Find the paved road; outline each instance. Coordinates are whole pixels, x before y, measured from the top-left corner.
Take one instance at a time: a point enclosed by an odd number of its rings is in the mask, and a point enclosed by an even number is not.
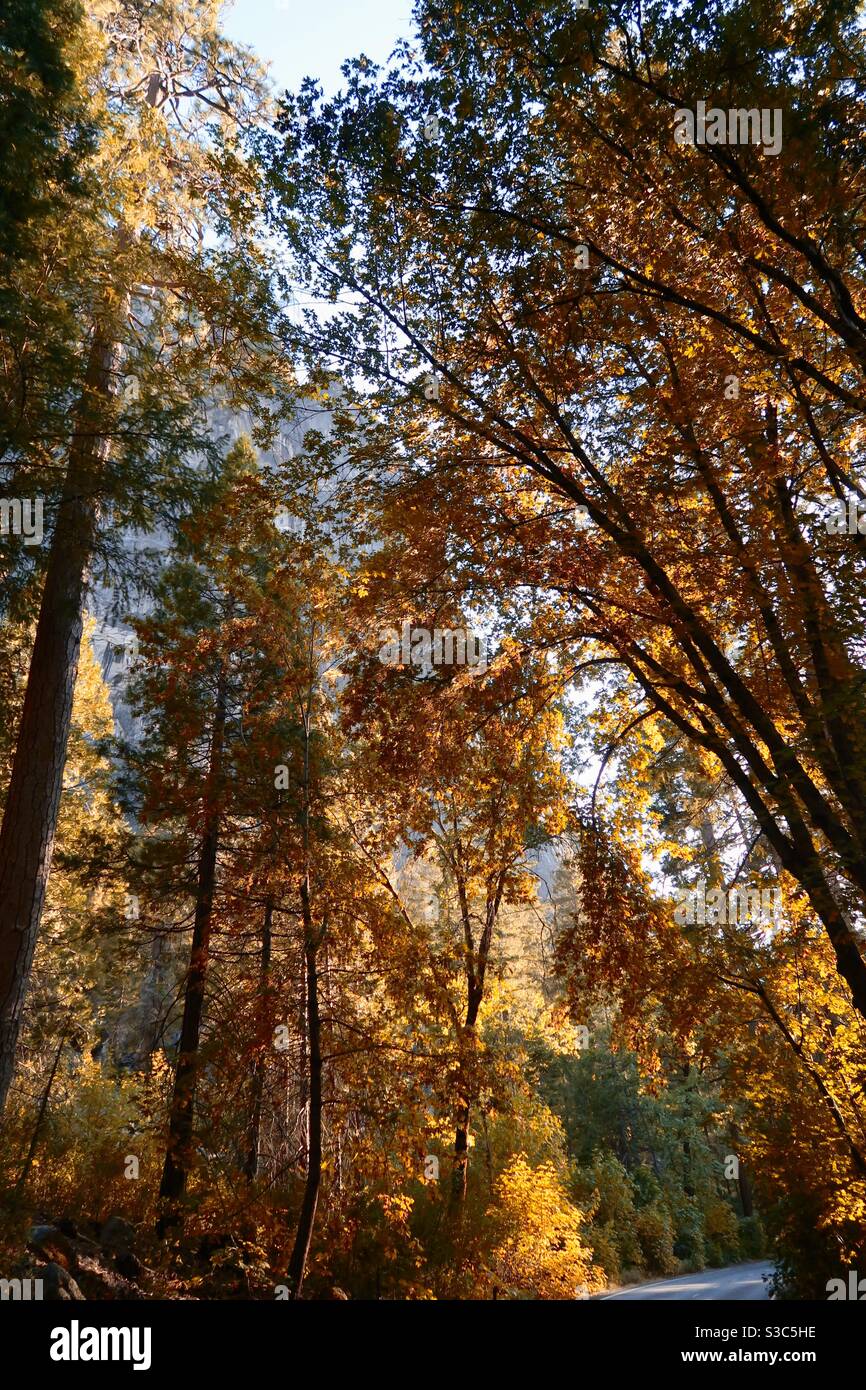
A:
[[[722,1269],[708,1270],[696,1274],[642,1284],[604,1297],[602,1299],[633,1300],[767,1300],[768,1294],[762,1276],[772,1272],[772,1265],[764,1262],[752,1262]]]

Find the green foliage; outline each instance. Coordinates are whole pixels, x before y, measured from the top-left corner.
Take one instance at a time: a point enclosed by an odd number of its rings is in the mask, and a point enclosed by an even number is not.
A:
[[[120,1072],[94,1060],[86,1051],[60,1068],[52,1086],[50,1104],[23,1195],[30,1209],[87,1220],[101,1220],[119,1210],[132,1220],[143,1220],[151,1210],[159,1171],[160,1143],[159,1123],[165,1101],[166,1069],[157,1060],[145,1072]],[[4,1131],[3,1166],[8,1175],[18,1175],[37,1120],[39,1094],[28,1103],[20,1096],[14,1097]],[[137,1170],[127,1160],[137,1159]]]
[[[676,1235],[673,1245],[674,1254],[684,1265],[687,1272],[701,1270],[707,1263],[706,1245],[703,1213],[695,1203],[684,1196],[682,1201],[674,1206],[674,1219]]]
[[[717,1197],[709,1196],[704,1205],[704,1227],[705,1243],[708,1263],[713,1266],[721,1266],[735,1261],[741,1253],[739,1239],[739,1225],[737,1217],[730,1205]]]
[[[666,1208],[659,1203],[653,1203],[638,1210],[636,1221],[637,1231],[643,1257],[642,1264],[651,1272],[669,1276],[677,1272],[678,1264],[674,1251],[674,1236],[673,1225],[670,1214]]]
[[[765,1256],[767,1246],[766,1237],[762,1221],[756,1214],[751,1216],[739,1218],[738,1246],[740,1254],[743,1260],[756,1260]]]
[[[0,172],[0,265],[9,257],[33,252],[34,233],[40,222],[86,191],[80,172],[92,135],[87,125],[85,104],[75,68],[76,48],[83,40],[83,10],[77,0],[6,0],[0,15],[0,80],[4,93],[0,108],[0,147],[9,154]]]
[[[771,1282],[772,1297],[782,1299],[826,1299],[828,1281],[847,1276],[847,1269],[860,1267],[866,1258],[866,1239],[862,1226],[849,1223],[839,1227],[829,1227],[823,1222],[821,1197],[815,1193],[792,1192],[777,1195],[775,1201],[767,1204],[763,1212],[763,1221],[774,1255],[775,1268]],[[852,1254],[840,1259],[840,1233]]]

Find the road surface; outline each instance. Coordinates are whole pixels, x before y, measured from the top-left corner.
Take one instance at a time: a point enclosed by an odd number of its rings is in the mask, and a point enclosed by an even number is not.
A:
[[[743,1301],[765,1300],[769,1297],[762,1276],[772,1274],[772,1265],[764,1262],[752,1262],[722,1269],[706,1270],[695,1274],[642,1284],[613,1294],[602,1296],[603,1300],[732,1300]]]

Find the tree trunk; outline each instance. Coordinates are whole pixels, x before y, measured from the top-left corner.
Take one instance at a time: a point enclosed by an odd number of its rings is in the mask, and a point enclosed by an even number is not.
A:
[[[460,1040],[460,1058],[458,1074],[459,1096],[450,1200],[451,1209],[458,1209],[466,1198],[468,1178],[469,1126],[473,1093],[477,1085],[475,1072],[477,1041],[476,1025],[484,995],[487,964],[502,897],[505,879],[504,872],[498,873],[495,890],[487,896],[483,929],[476,948],[466,882],[461,872],[454,872],[464,935],[466,987],[466,1013]]]
[[[322,1155],[322,1088],[323,1074],[318,986],[318,940],[313,936],[309,899],[308,880],[302,883],[302,905],[305,921],[309,926],[304,948],[307,1008],[307,1026],[309,1050],[308,1075],[309,1086],[308,1121],[307,1173],[294,1244],[288,1267],[289,1285],[292,1299],[300,1298],[314,1225],[321,1179]]]
[[[103,413],[119,363],[119,348],[112,321],[97,324],[90,347],[82,392],[76,411],[66,479],[54,529],[0,836],[0,1114],[4,1108],[12,1078],[21,1018],[46,891],[54,845],[81,642],[84,588],[97,534],[99,496],[108,446]]]
[[[471,1109],[469,1102],[459,1105],[454,1151],[454,1160],[451,1195],[453,1203],[462,1203],[467,1195],[468,1179],[468,1144]]]
[[[184,1194],[192,1164],[195,1097],[199,1066],[199,1049],[213,912],[219,837],[219,801],[218,786],[222,773],[226,710],[226,672],[221,668],[219,675],[206,789],[205,826],[200,848],[197,891],[189,971],[187,975],[179,1051],[170,1114],[168,1142],[159,1196],[167,1204],[158,1221],[157,1232],[161,1237],[169,1228],[183,1225],[180,1200]]]
[[[472,1110],[470,1097],[473,1088],[474,1054],[477,1044],[476,1025],[482,997],[481,989],[470,986],[469,995],[461,1045],[461,1059],[458,1082],[460,1097],[457,1113],[451,1192],[451,1205],[462,1205],[467,1193],[469,1154],[469,1129]],[[469,1059],[466,1055],[467,1049],[472,1055]]]
[[[847,1147],[856,1172],[860,1178],[866,1177],[866,1154],[861,1150],[859,1140],[851,1132],[839,1104],[818,1070],[808,1059],[802,1043],[797,1040],[762,984],[755,984],[751,989],[759,998],[763,1007],[778,1029],[806,1072],[814,1082],[833,1121]]]
[[[248,1133],[247,1156],[245,1166],[245,1176],[249,1182],[254,1181],[258,1173],[260,1136],[264,1091],[266,1049],[262,1046],[257,1053],[254,1069],[252,1089],[252,1107]],[[269,898],[266,903],[263,925],[260,976],[260,1002],[261,1014],[266,1025],[270,1027],[269,982],[272,934],[273,901]]]
[[[738,1185],[743,1214],[745,1218],[753,1217],[754,1211],[752,1188],[747,1168],[740,1160],[738,1167]]]
[[[27,1155],[15,1187],[17,1193],[23,1192],[37,1148],[47,1110],[50,1095],[60,1060],[67,1038],[67,1032],[63,1031],[41,1101]]]
[[[304,946],[306,1001],[306,1038],[308,1046],[307,1161],[306,1179],[296,1233],[287,1271],[291,1299],[300,1299],[317,1209],[322,1167],[323,1074],[318,969],[318,950],[325,936],[326,921],[318,931],[314,928],[311,895],[311,855],[310,832],[311,777],[310,758],[312,691],[311,686],[303,716],[304,748],[302,843],[303,871],[300,888]]]

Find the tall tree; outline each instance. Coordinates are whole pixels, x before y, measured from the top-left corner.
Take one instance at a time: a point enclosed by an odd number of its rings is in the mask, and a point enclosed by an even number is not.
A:
[[[564,828],[567,784],[559,762],[564,743],[561,712],[551,705],[551,690],[541,665],[522,670],[513,647],[503,652],[485,681],[470,668],[444,667],[426,672],[368,664],[349,705],[363,715],[367,742],[379,752],[369,774],[376,782],[380,822],[357,830],[359,842],[375,860],[381,879],[394,890],[395,866],[382,855],[401,843],[404,854],[431,855],[443,879],[443,919],[427,941],[431,961],[441,952],[458,963],[459,997],[448,1000],[454,1058],[450,1071],[449,1106],[454,1125],[454,1156],[451,1196],[458,1207],[467,1194],[471,1120],[481,1086],[480,1024],[506,908],[534,900],[536,855]],[[380,570],[381,555],[370,559],[370,569]],[[441,962],[436,972],[443,984]]]
[[[0,1106],[10,1084],[22,1009],[51,863],[81,635],[83,602],[90,567],[103,541],[108,554],[118,554],[118,532],[105,523],[113,503],[113,526],[150,524],[157,506],[170,508],[185,486],[182,459],[202,443],[202,401],[224,384],[252,396],[266,331],[267,301],[249,235],[251,219],[244,201],[248,186],[233,138],[260,98],[256,65],[220,37],[217,4],[139,6],[102,0],[91,16],[87,67],[76,77],[90,87],[92,119],[100,134],[87,174],[100,187],[100,206],[86,209],[81,263],[63,265],[66,287],[83,309],[77,368],[63,386],[68,423],[49,440],[34,441],[32,431],[45,429],[47,415],[28,403],[10,438],[8,467],[20,486],[34,448],[62,481],[52,494],[55,512],[28,679],[0,837]],[[28,393],[36,355],[11,353],[7,384]],[[68,313],[58,328],[59,346],[70,357]],[[123,375],[139,382],[129,400],[118,390]],[[224,236],[207,250],[204,228],[209,225]],[[54,372],[36,395],[61,389]],[[52,247],[45,246],[46,270],[56,276]],[[77,269],[86,279],[75,287]]]
[[[224,862],[244,815],[258,810],[247,781],[250,700],[273,704],[276,676],[255,630],[255,615],[248,606],[250,573],[258,574],[266,563],[261,528],[269,524],[277,541],[267,489],[256,482],[254,455],[244,441],[231,451],[201,504],[183,525],[174,556],[156,587],[154,611],[139,623],[143,666],[131,693],[145,723],[140,741],[125,750],[125,790],[143,828],[163,830],[162,837],[146,836],[139,852],[140,871],[152,898],[177,897],[178,888],[185,888],[192,905],[192,937],[183,986],[183,1004],[160,1198],[165,1203],[159,1226],[165,1231],[182,1220],[182,1202],[194,1166],[196,1094],[200,1075],[212,936],[217,922],[227,927],[233,918],[225,896]],[[252,790],[262,793],[262,772]],[[242,570],[248,578],[246,589],[237,576]]]
[[[321,320],[310,310],[295,339],[314,366],[347,364],[374,419],[352,454],[365,476],[376,470],[418,525],[406,561],[420,577],[441,523],[461,538],[448,553],[454,591],[482,593],[509,609],[526,642],[557,654],[565,681],[594,679],[607,698],[631,702],[633,720],[665,724],[708,753],[736,790],[739,807],[806,894],[858,1010],[866,1015],[866,962],[853,929],[866,911],[866,768],[862,668],[862,535],[843,536],[816,517],[824,493],[857,508],[864,365],[863,278],[856,230],[863,172],[851,156],[862,130],[863,46],[853,3],[819,14],[769,1],[747,8],[705,0],[683,21],[664,4],[623,3],[582,14],[569,4],[487,3],[469,13],[421,0],[422,72],[407,49],[385,73],[362,59],[347,65],[347,91],[325,102],[310,84],[283,106],[282,135],[267,147],[274,215],[298,278],[317,298],[351,304]],[[782,115],[782,142],[680,143],[676,114],[698,105]]]

